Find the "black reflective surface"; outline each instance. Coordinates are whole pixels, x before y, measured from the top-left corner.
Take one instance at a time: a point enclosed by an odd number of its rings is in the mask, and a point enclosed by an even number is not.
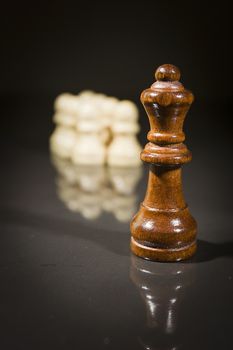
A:
[[[32,139],[33,125],[23,134],[28,136],[17,145],[6,141],[1,158],[1,197],[0,270],[1,286],[0,290],[1,344],[2,349],[189,349],[230,349],[232,344],[233,296],[232,222],[230,191],[226,184],[231,175],[222,171],[224,160],[220,158],[216,167],[217,148],[214,155],[204,147],[199,150],[194,144],[195,161],[184,167],[184,183],[186,198],[199,226],[198,252],[191,261],[171,264],[153,263],[131,256],[129,248],[129,220],[143,198],[147,182],[147,166],[137,171],[98,168],[93,171],[80,167],[75,169],[63,164],[59,169],[59,161],[51,157],[44,141],[49,129]],[[45,147],[39,147],[36,140],[42,140]],[[130,188],[127,194],[124,188]]]

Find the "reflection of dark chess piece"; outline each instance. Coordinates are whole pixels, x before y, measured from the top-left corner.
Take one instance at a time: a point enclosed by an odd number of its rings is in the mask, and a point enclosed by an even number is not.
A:
[[[154,349],[167,350],[181,349],[183,339],[182,330],[182,321],[180,318],[180,312],[185,294],[194,281],[195,277],[195,265],[191,264],[157,264],[140,259],[132,255],[131,262],[130,277],[138,289],[145,303],[147,316],[145,329],[143,328],[139,337],[139,341],[143,346],[144,349],[150,350]]]
[[[179,70],[174,66],[166,64],[158,68],[155,74],[157,81],[148,89],[142,92],[141,99],[149,118],[151,130],[148,134],[149,143],[145,147],[141,154],[141,159],[146,162],[150,163],[150,171],[147,192],[144,200],[138,213],[133,219],[131,223],[131,231],[132,235],[131,244],[132,251],[137,255],[147,259],[162,261],[176,261],[188,258],[193,255],[196,249],[196,223],[190,213],[182,193],[181,172],[181,165],[191,160],[191,153],[183,143],[185,136],[182,130],[184,119],[193,99],[192,93],[184,89],[183,85],[179,82],[180,74]]]

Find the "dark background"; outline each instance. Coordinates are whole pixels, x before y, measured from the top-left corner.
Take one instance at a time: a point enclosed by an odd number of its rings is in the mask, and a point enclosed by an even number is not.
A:
[[[35,148],[48,151],[48,139],[54,127],[52,123],[53,103],[56,96],[63,92],[77,93],[84,89],[90,89],[123,99],[133,99],[140,109],[140,122],[142,129],[139,137],[143,146],[146,141],[146,134],[148,130],[148,120],[139,100],[140,93],[154,81],[154,71],[160,64],[169,63],[177,65],[181,71],[181,79],[185,86],[193,91],[195,99],[185,123],[186,143],[195,156],[193,162],[203,159],[205,166],[212,167],[212,182],[215,178],[215,188],[220,183],[224,193],[221,199],[224,205],[230,201],[229,196],[225,195],[229,192],[231,162],[227,161],[231,157],[232,137],[231,127],[232,113],[232,48],[231,13],[230,2],[174,1],[123,2],[119,1],[108,2],[54,1],[41,2],[9,1],[2,8],[1,28],[1,79],[0,90],[2,123],[1,128],[1,142],[9,148],[14,145],[31,149]],[[217,177],[215,173],[216,168],[221,169]],[[190,168],[192,173],[196,169]]]
[[[141,108],[141,123],[147,122],[139,102],[139,93],[153,82],[155,68],[164,63],[176,64],[181,70],[183,84],[194,92],[196,99],[193,109],[194,115],[187,120],[188,136],[194,142],[213,143],[217,136],[222,141],[227,137],[229,128],[225,121],[231,114],[232,80],[232,46],[230,2],[176,1],[123,2],[119,1],[104,2],[58,1],[24,2],[8,1],[3,5],[1,20],[1,74],[0,95],[2,99],[2,111],[5,115],[3,121],[12,126],[6,131],[20,142],[20,137],[13,131],[19,127],[28,128],[29,121],[33,120],[38,131],[47,130],[51,117],[54,98],[61,92],[77,93],[84,89],[91,89],[121,98],[132,98]],[[26,110],[33,104],[33,114]],[[208,118],[204,115],[207,111],[209,114]],[[34,141],[40,141],[34,136]]]
[[[153,81],[153,72],[158,65],[165,63],[172,63],[180,67],[184,83],[193,89],[197,98],[231,98],[230,78],[232,59],[231,51],[232,41],[230,30],[231,12],[225,1],[208,3],[203,1],[188,2],[178,1],[174,2],[166,1],[129,2],[125,1],[101,2],[62,1],[20,2],[12,1],[5,5],[1,20],[3,40],[2,45],[2,64],[1,93],[6,94],[30,93],[39,94],[57,94],[63,91],[77,92],[82,89],[91,88],[121,97],[137,97],[140,91]]]

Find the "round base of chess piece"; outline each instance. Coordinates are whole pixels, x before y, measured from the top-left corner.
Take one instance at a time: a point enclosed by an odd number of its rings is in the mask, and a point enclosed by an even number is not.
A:
[[[187,206],[175,209],[160,209],[149,206],[148,198],[146,198],[142,204],[139,211],[135,216],[131,222],[131,230],[132,234],[131,243],[131,249],[134,254],[149,260],[162,261],[178,261],[190,258],[196,252],[196,233],[197,229],[196,222],[191,215]],[[170,193],[174,192],[171,189]]]
[[[134,254],[142,258],[153,261],[168,262],[172,262],[184,260],[191,258],[195,253],[197,247],[196,242],[194,242],[187,246],[180,248],[173,248],[169,249],[163,248],[156,248],[144,245],[138,242],[132,237],[131,238],[131,249]]]

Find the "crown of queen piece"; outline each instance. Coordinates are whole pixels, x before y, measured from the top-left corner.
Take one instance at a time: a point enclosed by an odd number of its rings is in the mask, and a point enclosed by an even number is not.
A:
[[[178,80],[180,77],[180,73],[178,68],[170,64],[166,64],[159,67],[155,72],[156,82],[152,84],[150,88],[143,91],[141,95],[141,101],[148,115],[150,124],[150,130],[147,136],[149,141],[141,155],[142,160],[152,163],[161,163],[180,164],[185,163],[191,160],[191,154],[182,143],[185,139],[185,136],[183,132],[183,125],[185,117],[194,98],[192,93],[184,88],[182,84]],[[169,144],[169,148],[165,146]]]

